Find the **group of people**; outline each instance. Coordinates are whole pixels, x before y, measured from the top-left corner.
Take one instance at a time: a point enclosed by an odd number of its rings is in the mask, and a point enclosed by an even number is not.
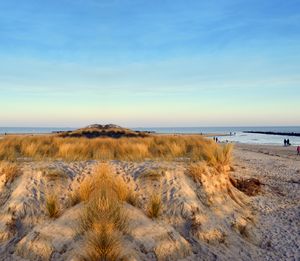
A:
[[[291,144],[289,139],[284,139],[284,146],[290,146]]]
[[[213,139],[217,144],[219,141],[218,137],[213,137]]]
[[[284,146],[291,146],[290,140],[288,139],[284,139]],[[300,146],[297,146],[296,151],[297,151],[297,155],[300,155]]]

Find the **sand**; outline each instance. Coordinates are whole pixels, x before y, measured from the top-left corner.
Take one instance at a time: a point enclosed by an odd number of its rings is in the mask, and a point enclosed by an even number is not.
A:
[[[130,215],[128,232],[124,238],[126,260],[276,260],[300,260],[300,195],[300,158],[293,154],[292,148],[265,146],[237,145],[234,151],[233,172],[223,172],[217,175],[210,173],[203,174],[200,182],[196,182],[187,172],[189,165],[185,161],[169,162],[156,161],[134,162],[110,161],[116,173],[122,177],[128,185],[139,194],[139,207],[134,207],[126,203],[125,207]],[[68,208],[68,194],[87,176],[91,173],[97,161],[71,162],[53,161],[55,162],[23,162],[20,176],[11,184],[5,186],[0,176],[0,260],[77,260],[82,241],[75,234],[83,203]],[[256,177],[263,183],[261,192],[257,196],[249,197],[234,187],[229,180],[229,175],[238,178]],[[45,194],[55,188],[63,210],[60,218],[52,219],[46,216],[45,203]],[[150,219],[145,213],[145,207],[152,192],[161,193],[164,207],[161,216],[157,219]],[[65,176],[53,179],[42,170],[49,168],[60,169]],[[156,177],[146,174],[153,170],[160,174]]]
[[[251,204],[259,218],[258,225],[260,229],[262,236],[261,248],[268,250],[263,260],[300,260],[300,164],[300,156],[296,156],[296,147],[271,146],[263,145],[237,145],[234,154],[236,160],[237,170],[233,175],[237,177],[253,177],[257,178],[264,184],[262,193],[255,197],[251,197]]]

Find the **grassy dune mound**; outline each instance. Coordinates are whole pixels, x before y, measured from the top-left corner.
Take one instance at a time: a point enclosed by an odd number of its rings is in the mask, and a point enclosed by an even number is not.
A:
[[[94,124],[95,125],[90,125],[84,128],[79,129],[74,131],[68,131],[59,133],[58,136],[63,137],[78,137],[76,138],[83,137],[87,138],[108,137],[114,138],[129,137],[145,137],[149,135],[148,132],[144,132],[136,131],[111,124],[106,125]]]

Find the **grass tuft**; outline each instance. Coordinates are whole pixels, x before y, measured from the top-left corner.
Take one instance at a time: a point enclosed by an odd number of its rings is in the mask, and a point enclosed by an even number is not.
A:
[[[161,196],[157,194],[153,194],[150,198],[147,209],[147,213],[148,217],[153,218],[158,218],[161,213],[162,209],[162,203]]]
[[[120,177],[114,174],[112,167],[108,164],[102,163],[96,166],[91,176],[87,177],[80,185],[78,191],[81,193],[78,193],[81,201],[84,201],[84,209],[81,215],[79,224],[78,233],[83,235],[85,243],[81,260],[120,260],[122,247],[122,235],[128,231],[128,216],[123,206],[124,200],[136,205],[137,199],[137,195],[128,188],[124,180]]]
[[[73,193],[77,193],[78,195],[79,196],[73,195],[74,197],[78,197],[80,201],[84,201],[84,202],[88,201],[91,195],[95,189],[96,185],[92,177],[88,176],[81,182],[79,188]]]
[[[47,213],[50,218],[55,218],[59,217],[60,213],[59,203],[57,197],[53,194],[51,194],[46,197],[46,207]]]
[[[80,229],[79,233],[84,233],[85,237],[84,240],[85,244],[84,249],[84,253],[81,257],[81,260],[119,260],[121,254],[122,238],[122,234],[128,230],[127,215],[117,194],[112,188],[111,185],[105,186],[104,185],[100,187],[90,197],[86,203],[85,207],[80,219]]]
[[[91,231],[87,234],[84,253],[80,259],[84,261],[112,260],[110,261],[118,260],[121,255],[121,245],[120,236],[111,226],[111,224],[104,224],[92,232]]]
[[[137,196],[127,185],[123,179],[119,176],[115,175],[112,168],[109,164],[104,163],[100,163],[95,167],[93,172],[91,176],[86,177],[81,183],[77,191],[80,201],[86,202],[92,197],[94,193],[99,191],[102,187],[109,187],[115,194],[120,201],[125,201],[131,204],[135,204],[137,200]]]
[[[197,163],[190,165],[188,172],[192,177],[194,180],[195,181],[200,181],[201,183],[201,176],[206,173],[208,172],[207,166],[206,162],[201,162]]]
[[[0,162],[0,176],[5,176],[4,182],[5,184],[6,185],[13,182],[15,178],[19,175],[19,168],[18,164],[10,162],[5,161],[1,161],[3,162]]]

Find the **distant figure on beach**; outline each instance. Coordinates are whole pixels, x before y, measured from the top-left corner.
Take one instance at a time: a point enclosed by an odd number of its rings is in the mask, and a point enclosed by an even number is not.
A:
[[[297,146],[297,155],[300,155],[300,146]]]
[[[288,147],[289,146],[292,144],[290,144],[290,140],[288,138],[286,142]]]
[[[284,139],[284,146],[287,146],[287,141],[288,140]]]

